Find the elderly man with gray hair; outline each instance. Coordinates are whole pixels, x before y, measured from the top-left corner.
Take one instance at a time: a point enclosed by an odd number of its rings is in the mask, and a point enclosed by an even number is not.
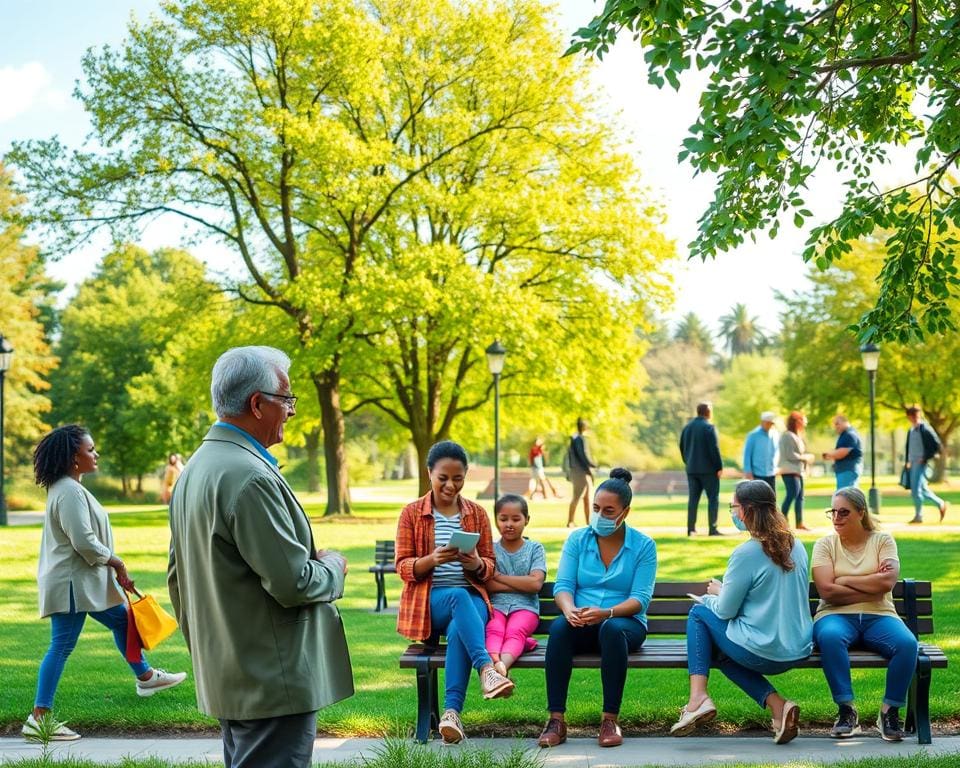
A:
[[[773,428],[776,415],[773,411],[767,411],[761,412],[759,425],[747,435],[744,447],[743,460],[743,469],[744,477],[749,480],[756,479],[764,481],[776,492],[775,480],[778,457],[778,434]]]
[[[342,596],[347,563],[340,553],[317,550],[309,520],[267,449],[283,441],[285,422],[297,412],[288,374],[290,359],[281,351],[270,347],[254,346],[229,349],[213,367],[211,393],[217,419],[188,463],[173,492],[170,508],[171,539],[167,581],[171,600],[192,658],[199,710],[220,720],[226,768],[262,768],[311,765],[317,710],[353,694],[352,672],[342,622],[334,601]]]

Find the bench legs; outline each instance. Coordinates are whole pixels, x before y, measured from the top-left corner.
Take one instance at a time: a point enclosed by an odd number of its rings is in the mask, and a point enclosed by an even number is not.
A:
[[[931,744],[932,740],[929,707],[929,697],[932,667],[930,658],[922,652],[918,655],[917,668],[910,688],[904,724],[906,731],[917,734],[919,744]]]
[[[415,738],[418,743],[425,743],[429,740],[431,732],[437,729],[439,723],[438,682],[437,669],[429,669],[429,662],[427,658],[417,659],[416,670],[418,712]]]
[[[385,587],[385,576],[382,570],[374,573],[377,590],[376,605],[375,612],[381,612],[387,608],[387,601]]]

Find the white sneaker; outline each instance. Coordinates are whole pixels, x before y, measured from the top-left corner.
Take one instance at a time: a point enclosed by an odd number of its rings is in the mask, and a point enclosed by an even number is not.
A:
[[[187,678],[187,673],[169,673],[161,669],[154,668],[152,677],[146,680],[137,680],[136,685],[136,691],[138,696],[145,697],[149,697],[160,691],[177,686]]]
[[[27,741],[35,742],[44,740],[41,734],[41,727],[32,712],[20,731]],[[79,734],[66,727],[65,723],[55,723],[56,727],[53,732],[49,737],[49,741],[72,741],[82,738]],[[46,715],[52,719],[53,715]]]
[[[445,744],[456,744],[463,740],[465,736],[458,712],[452,709],[446,709],[441,718],[438,725],[438,729]]]
[[[681,709],[681,715],[679,719],[670,729],[671,736],[686,736],[693,732],[699,725],[713,719],[717,715],[717,710],[711,699],[707,697],[696,710],[688,711],[685,707]]]

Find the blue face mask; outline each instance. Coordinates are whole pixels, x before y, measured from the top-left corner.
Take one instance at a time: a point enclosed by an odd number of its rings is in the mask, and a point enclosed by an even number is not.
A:
[[[731,517],[733,525],[739,530],[744,532],[748,531],[746,524],[742,519],[733,512],[731,512]]]
[[[590,517],[590,526],[598,536],[603,537],[611,535],[619,528],[623,521],[622,519],[618,522],[600,515],[597,511],[592,511]]]

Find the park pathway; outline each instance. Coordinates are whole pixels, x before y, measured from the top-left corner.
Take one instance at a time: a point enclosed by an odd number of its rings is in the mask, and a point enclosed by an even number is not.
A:
[[[682,738],[656,737],[628,738],[620,749],[600,749],[594,739],[573,739],[552,750],[539,752],[546,767],[617,768],[648,766],[697,766],[741,762],[777,765],[790,761],[810,761],[827,764],[846,759],[892,756],[955,754],[960,765],[960,736],[935,737],[933,745],[921,746],[912,740],[894,744],[885,743],[874,735],[841,741],[815,736],[803,737],[779,748],[766,737],[692,737]],[[123,758],[157,756],[172,762],[191,761],[221,762],[221,745],[219,739],[142,737],[138,738],[86,738],[56,747],[55,759],[69,757],[89,759],[105,766],[120,763]],[[347,738],[318,738],[315,745],[314,758],[316,762],[340,762],[374,754],[382,742],[375,739]],[[0,743],[0,764],[26,757],[39,757],[39,746],[27,744],[20,738],[1,738]],[[531,747],[531,740],[479,738],[470,740],[467,745],[447,749],[482,748],[498,751]],[[432,742],[430,749],[444,748],[437,742]]]

